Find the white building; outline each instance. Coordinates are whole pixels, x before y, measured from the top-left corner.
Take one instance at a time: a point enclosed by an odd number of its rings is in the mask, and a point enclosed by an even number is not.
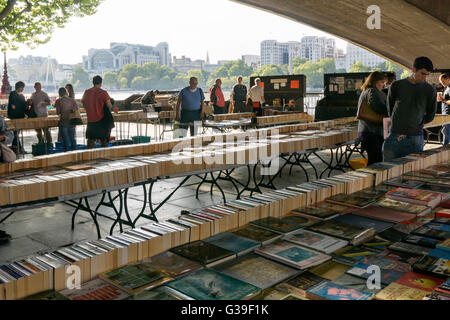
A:
[[[198,69],[203,70],[205,65],[205,61],[203,60],[191,60],[190,58],[183,56],[181,58],[177,58],[175,55],[173,58],[173,63],[172,65],[175,71],[179,73],[183,73],[187,74],[189,70],[196,70]]]
[[[301,42],[292,41],[285,43],[281,43],[274,40],[266,40],[261,43],[261,66],[271,64],[280,65],[291,64],[293,60],[296,56],[301,56]]]
[[[349,70],[354,63],[360,61],[363,65],[368,66],[372,68],[376,67],[380,64],[386,62],[386,60],[364,49],[354,45],[349,42],[347,46],[346,63],[346,69]]]
[[[261,64],[261,56],[257,55],[242,55],[241,59],[243,60],[246,65],[251,67],[256,68],[260,66]]]
[[[120,71],[124,65],[131,63],[142,65],[146,63],[156,63],[162,65],[171,66],[171,57],[169,51],[169,47],[167,43],[163,42],[158,44],[156,47],[123,43],[111,43],[109,49],[90,49],[87,56],[83,56],[83,65],[84,69],[91,73],[103,73],[107,71]]]

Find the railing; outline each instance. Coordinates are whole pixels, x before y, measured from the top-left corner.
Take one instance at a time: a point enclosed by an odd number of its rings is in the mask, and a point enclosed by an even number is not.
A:
[[[325,97],[323,92],[319,92],[317,93],[307,93],[305,99],[304,97],[305,110],[307,113],[314,116],[315,114],[315,109],[317,105],[318,101]]]

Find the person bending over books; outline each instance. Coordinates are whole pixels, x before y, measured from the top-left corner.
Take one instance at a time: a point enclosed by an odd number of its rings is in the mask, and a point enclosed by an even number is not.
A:
[[[359,135],[362,145],[362,149],[366,151],[368,155],[368,165],[375,163],[382,162],[383,158],[382,148],[384,141],[383,133],[382,116],[387,116],[388,114],[386,104],[386,96],[383,91],[384,86],[387,79],[383,73],[378,71],[374,71],[369,76],[361,88],[363,91],[360,97],[358,105],[358,112],[361,116],[358,128]],[[381,122],[373,122],[363,116],[361,108],[364,102],[368,102],[371,108],[376,114],[380,115]]]
[[[57,114],[60,118],[58,125],[61,133],[65,151],[76,150],[77,145],[76,140],[76,126],[71,123],[70,118],[71,114],[78,109],[78,107],[75,99],[70,97],[69,96],[66,88],[60,88],[58,91],[59,97],[56,101],[55,106]]]
[[[383,157],[385,161],[406,156],[413,153],[422,152],[424,145],[423,126],[427,123],[433,121],[437,108],[437,93],[434,87],[427,83],[426,80],[432,70],[434,69],[432,61],[426,57],[419,57],[414,62],[412,70],[412,75],[408,78],[393,82],[389,90],[387,101],[387,107],[391,122],[389,129],[389,135],[383,145]]]

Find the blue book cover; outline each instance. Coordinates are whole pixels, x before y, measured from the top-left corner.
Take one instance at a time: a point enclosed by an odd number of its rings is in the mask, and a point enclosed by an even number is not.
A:
[[[438,248],[435,249],[429,253],[428,254],[428,255],[433,257],[440,258],[448,260],[450,260],[450,252],[446,250]]]
[[[388,229],[394,225],[394,223],[373,219],[367,218],[349,213],[337,217],[331,220],[333,220],[350,225],[351,225],[367,229],[373,228],[377,234]]]
[[[224,232],[203,240],[202,241],[206,242],[239,254],[241,253],[245,253],[254,249],[255,248],[260,247],[260,243],[237,235],[229,232]]]
[[[359,291],[355,289],[349,288],[341,285],[326,281],[324,281],[319,284],[307,290],[307,294],[309,294],[323,299],[332,300],[369,300],[373,294]]]
[[[210,269],[201,269],[170,282],[165,285],[182,293],[196,300],[240,300],[249,299],[262,291],[257,287],[237,279],[225,275]]]
[[[388,285],[392,282],[395,282],[401,278],[405,273],[406,272],[401,272],[390,269],[386,269],[380,268],[381,276],[380,282],[384,285]],[[368,279],[373,274],[367,272],[369,265],[364,263],[358,262],[360,263],[355,264],[353,267],[346,271],[347,274],[353,275],[361,278]]]

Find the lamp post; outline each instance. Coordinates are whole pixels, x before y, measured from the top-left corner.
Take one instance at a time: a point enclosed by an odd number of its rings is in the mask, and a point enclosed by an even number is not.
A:
[[[2,81],[1,94],[2,96],[6,96],[9,95],[12,89],[10,84],[8,80],[7,64],[6,57],[6,51],[4,51],[4,71]]]

